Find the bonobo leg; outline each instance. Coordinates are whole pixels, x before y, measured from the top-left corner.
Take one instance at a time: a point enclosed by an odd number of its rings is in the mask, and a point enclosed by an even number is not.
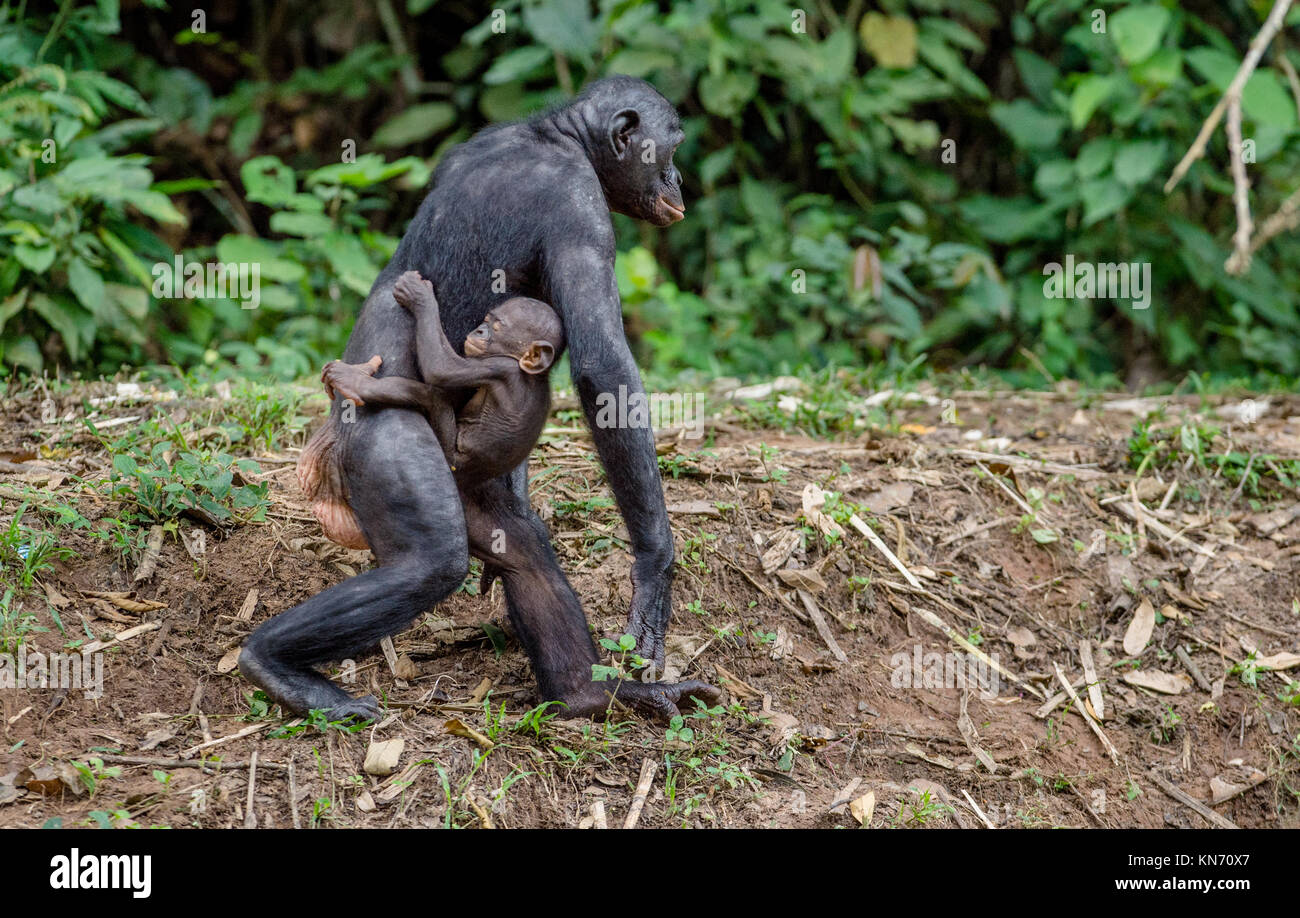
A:
[[[509,618],[534,666],[541,701],[564,701],[569,716],[581,717],[601,714],[608,708],[611,696],[661,720],[693,710],[692,696],[711,706],[720,700],[721,692],[701,680],[678,683],[592,682],[592,665],[600,662],[578,597],[565,577],[552,550],[548,529],[509,485],[508,478],[495,480],[461,492],[471,553],[494,567],[504,582]]]
[[[506,486],[515,499],[514,504],[523,513],[537,521],[531,525],[545,527],[543,523],[532,508],[528,494],[528,459],[524,458],[520,465],[502,478]],[[480,582],[480,595],[487,595],[495,581],[500,578],[501,572],[494,562],[481,558],[483,566]]]
[[[332,719],[377,717],[380,709],[374,696],[354,699],[315,669],[316,664],[350,658],[376,646],[381,639],[405,629],[413,619],[455,590],[468,572],[468,554],[464,520],[454,480],[433,431],[422,413],[395,408],[359,412],[356,424],[341,425],[339,443],[343,474],[357,520],[378,560],[378,567],[331,587],[262,624],[247,640],[238,663],[243,674],[288,710],[301,714],[313,709],[328,709]]]

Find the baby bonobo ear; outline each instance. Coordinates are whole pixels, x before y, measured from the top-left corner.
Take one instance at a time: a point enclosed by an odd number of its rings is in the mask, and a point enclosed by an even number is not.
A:
[[[519,358],[519,365],[522,370],[531,374],[539,374],[547,372],[555,360],[555,350],[551,342],[538,340],[531,343]]]

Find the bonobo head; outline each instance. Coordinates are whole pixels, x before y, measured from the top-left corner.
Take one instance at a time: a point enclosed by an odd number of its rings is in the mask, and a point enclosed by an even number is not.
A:
[[[564,334],[561,322],[550,306],[541,301],[525,297],[514,297],[503,302],[490,311],[482,324],[472,331],[464,343],[464,354],[471,359],[493,356],[507,356],[517,359],[522,370],[531,374],[541,374],[547,372],[564,348]]]
[[[570,110],[580,115],[585,144],[611,210],[661,226],[666,226],[683,219],[685,210],[681,190],[681,176],[673,164],[673,155],[684,137],[677,112],[669,102],[646,81],[626,76],[613,76],[591,83],[573,103]]]

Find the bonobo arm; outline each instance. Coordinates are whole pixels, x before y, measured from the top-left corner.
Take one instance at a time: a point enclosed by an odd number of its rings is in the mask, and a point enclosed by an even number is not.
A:
[[[617,399],[623,385],[628,396],[644,392],[640,374],[626,340],[614,269],[613,238],[606,245],[566,246],[547,253],[545,264],[552,304],[564,323],[572,374],[606,474],[629,532],[634,559],[632,568],[633,596],[627,631],[637,639],[636,652],[662,668],[665,636],[671,612],[671,582],[673,571],[673,542],[662,490],[652,432],[649,427],[602,427],[597,423],[598,397]]]
[[[364,364],[350,364],[335,360],[327,363],[321,375],[329,398],[336,394],[358,405],[377,404],[410,408],[428,411],[434,400],[430,387],[422,382],[402,377],[375,378],[376,362],[373,358],[371,362]]]
[[[479,386],[488,380],[466,381],[491,370],[491,379],[501,379],[499,358],[471,359],[459,355],[446,337],[441,319],[439,306],[430,283],[421,277],[418,272],[408,271],[400,276],[394,286],[394,299],[412,315],[416,323],[415,343],[417,360],[422,377],[427,384],[443,388],[466,388]],[[498,360],[495,367],[484,366]]]

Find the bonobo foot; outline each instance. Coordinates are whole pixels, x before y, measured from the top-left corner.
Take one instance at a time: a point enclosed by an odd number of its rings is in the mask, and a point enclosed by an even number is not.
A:
[[[298,670],[269,664],[256,649],[246,645],[241,651],[238,663],[241,673],[250,681],[261,688],[269,698],[293,714],[306,715],[312,710],[326,709],[328,721],[348,721],[354,718],[361,721],[378,720],[381,712],[377,699],[372,695],[354,698],[313,669]]]
[[[437,302],[434,297],[432,283],[424,278],[416,271],[408,271],[401,274],[393,286],[393,295],[397,303],[405,309],[413,312],[423,308],[437,308]]]
[[[620,702],[658,721],[667,722],[673,717],[695,711],[694,698],[711,707],[722,700],[722,691],[698,679],[679,683],[603,682],[588,683],[575,692],[562,699],[567,705],[564,716],[573,717],[589,717],[602,715],[610,707],[611,694]]]

